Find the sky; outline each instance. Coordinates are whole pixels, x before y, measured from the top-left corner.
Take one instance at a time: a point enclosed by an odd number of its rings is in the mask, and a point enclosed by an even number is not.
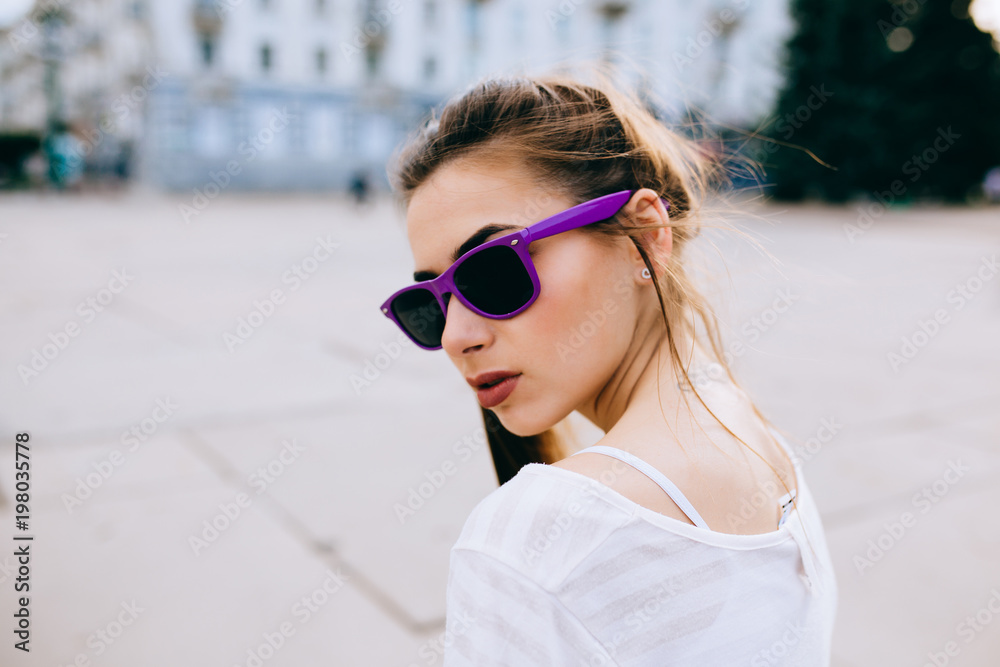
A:
[[[1000,0],[973,0],[970,10],[976,23],[981,29],[993,32],[996,39],[1000,42]],[[24,16],[31,8],[34,0],[0,0],[0,26],[4,26],[15,22]]]

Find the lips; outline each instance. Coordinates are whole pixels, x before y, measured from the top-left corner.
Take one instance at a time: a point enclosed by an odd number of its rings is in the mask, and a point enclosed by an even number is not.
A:
[[[483,408],[490,408],[500,404],[510,395],[519,381],[520,373],[515,373],[511,371],[496,371],[481,374],[471,379],[466,378],[470,385],[477,390],[477,398]]]
[[[513,371],[492,371],[480,374],[472,378],[466,378],[468,383],[475,389],[480,390],[485,385],[490,384],[502,379],[521,374]]]

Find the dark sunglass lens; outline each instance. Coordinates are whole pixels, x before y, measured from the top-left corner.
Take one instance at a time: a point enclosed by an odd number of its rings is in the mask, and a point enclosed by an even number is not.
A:
[[[464,297],[482,311],[494,315],[503,315],[517,310],[530,301],[534,287],[527,270],[515,250],[507,246],[497,245],[486,249],[474,255],[465,261],[455,270],[454,279],[459,290]]]
[[[431,347],[441,346],[441,338],[444,328],[445,318],[435,297],[430,291],[423,289],[414,289],[401,294],[394,299],[391,304],[392,312],[409,334],[422,344]]]

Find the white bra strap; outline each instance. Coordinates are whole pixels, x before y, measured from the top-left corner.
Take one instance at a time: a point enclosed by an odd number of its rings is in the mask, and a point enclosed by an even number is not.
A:
[[[624,461],[637,469],[651,479],[660,486],[692,521],[696,526],[710,530],[708,525],[680,490],[661,472],[646,462],[632,454],[623,450],[605,445],[593,445],[575,453],[591,452],[602,453]]]

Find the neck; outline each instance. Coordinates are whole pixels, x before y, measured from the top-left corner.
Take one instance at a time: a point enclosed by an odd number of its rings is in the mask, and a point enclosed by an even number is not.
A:
[[[653,317],[647,317],[636,330],[635,342],[615,372],[597,395],[576,410],[607,434],[613,428],[633,420],[648,420],[651,407],[657,415],[661,406],[665,414],[678,417],[687,416],[690,412],[684,399],[680,371],[675,369],[664,324],[659,310],[652,310]],[[702,366],[709,358],[697,343],[684,334],[673,332],[675,344],[682,362],[690,370]],[[686,397],[693,407],[699,403],[689,388]]]

